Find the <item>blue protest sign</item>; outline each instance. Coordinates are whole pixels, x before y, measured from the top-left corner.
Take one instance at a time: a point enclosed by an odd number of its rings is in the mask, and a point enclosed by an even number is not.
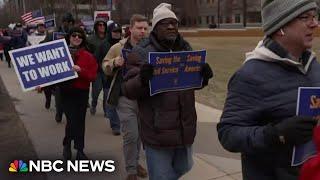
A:
[[[297,115],[304,116],[308,116],[318,118],[320,115],[320,87],[300,87],[298,92],[297,109]],[[293,150],[292,162],[292,166],[296,166],[300,165],[307,160],[313,156],[317,153],[316,147],[313,141],[310,141],[302,145],[296,146],[295,146]]]
[[[158,93],[170,91],[184,90],[189,89],[200,88],[202,85],[202,78],[200,74],[201,64],[205,63],[206,54],[206,50],[199,51],[194,51],[172,52],[149,52],[149,63],[154,66],[154,75],[150,82],[150,95],[152,96]]]
[[[124,63],[122,71],[123,76],[125,76],[125,74],[126,74],[128,70],[127,69],[127,64],[128,54],[132,52],[131,51],[130,49],[122,49],[122,56],[124,60]]]
[[[49,20],[45,20],[45,26],[46,28],[50,28],[55,27],[55,19],[47,19]]]
[[[79,77],[72,69],[74,64],[69,51],[65,40],[62,39],[41,44],[9,51],[10,56],[23,91],[27,91],[35,89],[38,86],[42,87],[65,81]]]
[[[53,32],[53,40],[55,40],[64,39],[67,34],[63,32]]]

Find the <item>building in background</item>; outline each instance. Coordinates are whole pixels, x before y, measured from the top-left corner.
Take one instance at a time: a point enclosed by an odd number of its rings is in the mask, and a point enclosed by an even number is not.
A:
[[[197,0],[197,5],[199,14],[198,17],[198,27],[208,27],[211,23],[221,27],[244,27],[244,15],[246,12],[246,26],[261,26],[261,6],[260,1],[244,0]],[[246,4],[243,3],[246,2]]]
[[[112,17],[118,17],[121,24],[128,24],[130,18],[132,14],[137,13],[145,15],[150,21],[151,21],[153,14],[153,12],[154,8],[158,6],[159,4],[164,2],[172,4],[173,8],[173,10],[176,14],[180,21],[181,26],[195,26],[197,25],[196,18],[198,15],[198,9],[194,7],[196,7],[196,1],[194,0],[165,0],[167,1],[159,0],[122,0],[116,5],[117,9],[114,16]]]
[[[257,27],[261,26],[261,2],[256,0],[67,0],[4,0],[3,6],[0,10],[0,23],[4,23],[19,21],[22,13],[38,9],[42,9],[44,15],[49,15],[55,13],[57,18],[57,22],[59,22],[62,15],[66,12],[70,12],[78,19],[91,19],[95,10],[112,10],[112,19],[122,24],[129,24],[129,20],[132,14],[137,13],[145,15],[150,20],[152,19],[153,9],[162,2],[166,2],[173,5],[173,9],[180,21],[180,26],[189,27],[215,27],[217,26],[221,28],[240,28],[253,26]],[[319,4],[320,0],[316,0]]]

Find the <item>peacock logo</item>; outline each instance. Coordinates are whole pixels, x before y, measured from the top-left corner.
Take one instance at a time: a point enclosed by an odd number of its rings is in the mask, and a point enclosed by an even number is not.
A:
[[[10,162],[9,172],[13,172],[13,173],[17,172],[24,173],[28,172],[28,168],[26,163],[25,163],[21,160],[14,160],[11,164]]]

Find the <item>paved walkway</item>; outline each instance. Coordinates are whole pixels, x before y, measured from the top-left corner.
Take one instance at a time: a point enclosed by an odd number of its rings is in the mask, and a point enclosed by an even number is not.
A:
[[[61,159],[62,155],[62,140],[64,135],[65,117],[62,123],[57,124],[54,119],[54,101],[51,105],[51,109],[47,110],[44,107],[44,94],[37,94],[35,91],[23,93],[13,69],[8,69],[4,62],[0,62],[0,74],[9,93],[12,98],[17,99],[14,103],[15,107],[31,141],[39,159]],[[100,104],[97,109],[97,115],[91,116],[88,110],[86,121],[86,128],[85,151],[90,159],[112,159],[116,161],[116,172],[112,173],[105,173],[85,174],[81,173],[75,174],[47,173],[48,180],[62,179],[77,179],[82,180],[93,179],[97,180],[102,179],[121,180],[125,179],[124,161],[122,155],[122,137],[112,135],[109,123],[103,116],[100,99]],[[199,153],[194,153],[194,160],[195,163],[193,169],[181,179],[186,180],[237,180],[241,180],[241,169],[240,160]],[[197,111],[199,122],[212,123],[217,122],[222,112],[197,103]],[[145,167],[145,157],[142,151],[141,162]],[[1,140],[6,137],[1,137]]]

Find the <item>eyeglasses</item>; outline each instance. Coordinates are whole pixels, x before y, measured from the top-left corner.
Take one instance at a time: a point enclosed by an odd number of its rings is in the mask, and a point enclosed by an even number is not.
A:
[[[70,36],[74,38],[78,37],[79,39],[83,39],[83,36],[79,33],[74,33]]]
[[[175,27],[179,26],[178,25],[178,21],[174,20],[162,20],[164,21],[160,21],[159,24],[163,26],[167,26],[171,25]]]
[[[98,26],[105,26],[105,24],[101,23],[99,23]]]
[[[318,22],[318,18],[319,18],[317,14],[313,15],[307,14],[299,16],[298,15],[297,19],[305,23]]]

